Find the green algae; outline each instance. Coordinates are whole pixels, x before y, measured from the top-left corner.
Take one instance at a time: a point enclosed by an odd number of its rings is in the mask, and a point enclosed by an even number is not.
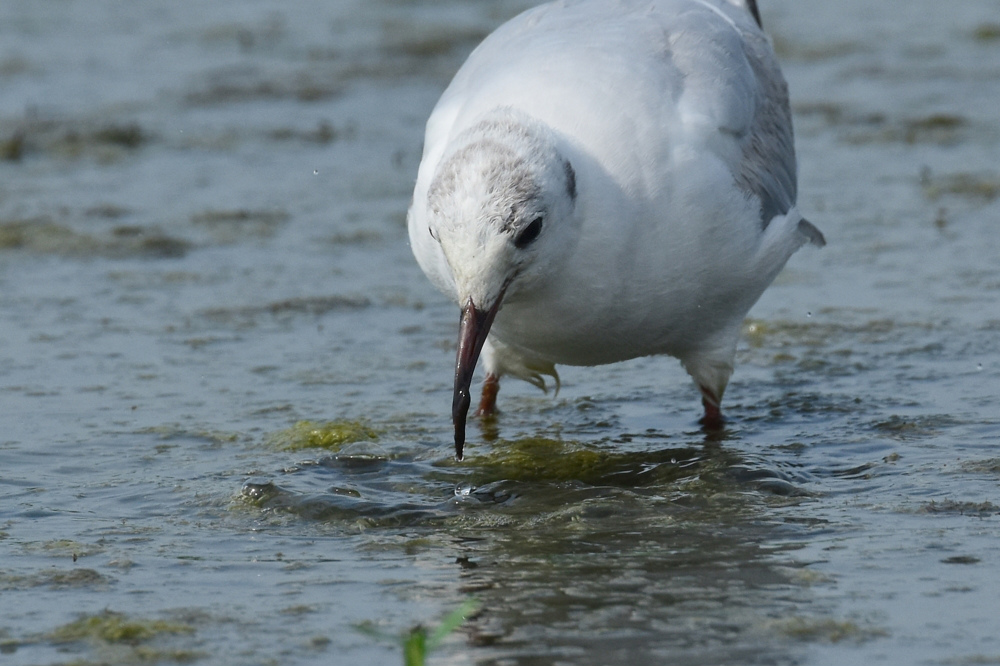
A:
[[[250,238],[268,238],[274,235],[280,226],[290,219],[290,214],[281,210],[251,210],[240,208],[241,209],[224,210],[210,209],[191,217],[191,223],[205,229],[210,233],[216,243],[223,244],[230,244],[244,241]]]
[[[31,578],[35,585],[48,587],[54,589],[71,589],[87,587],[103,588],[110,584],[111,579],[95,570],[86,568],[61,571],[44,571]]]
[[[119,227],[109,234],[95,235],[79,232],[46,216],[25,219],[0,220],[0,250],[19,250],[42,254],[72,257],[91,257],[95,256],[115,258],[145,257],[158,258],[177,258],[185,255],[192,245],[185,240],[169,236],[155,228],[137,227]]]
[[[887,636],[887,632],[883,629],[875,627],[867,627],[850,620],[838,620],[831,618],[820,618],[793,617],[775,622],[773,626],[780,632],[790,637],[801,641],[838,643],[846,641],[861,642]]]
[[[368,425],[359,421],[345,420],[335,420],[321,423],[309,421],[299,421],[289,428],[273,434],[267,439],[267,445],[285,451],[296,451],[312,448],[319,448],[337,452],[346,444],[368,441],[378,441],[380,433]]]
[[[204,428],[191,428],[178,424],[166,424],[139,429],[137,433],[152,435],[163,441],[169,441],[177,439],[186,440],[195,440],[204,442],[211,446],[221,446],[239,441],[241,434],[236,432],[216,430]],[[164,452],[165,448],[161,445],[155,448],[157,453]]]
[[[978,25],[972,32],[972,36],[975,41],[983,43],[1000,42],[1000,23],[989,22]]]
[[[489,477],[518,481],[540,481],[555,482],[592,479],[599,476],[607,466],[609,454],[584,443],[540,437],[529,437],[515,440],[503,440],[496,443],[485,453],[469,457],[466,464]]]
[[[926,144],[946,146],[958,144],[970,130],[974,129],[968,120],[961,116],[949,113],[933,113],[926,116],[909,118],[893,119],[876,114],[862,117],[844,124],[848,131],[843,137],[846,142],[853,145],[864,145],[885,143]]]
[[[290,126],[269,131],[265,134],[269,139],[277,141],[289,141],[294,140],[323,145],[328,144],[349,133],[334,127],[328,120],[324,119],[319,122],[315,130],[301,130]]]
[[[24,135],[21,133],[17,133],[12,136],[6,138],[0,139],[0,160],[15,162],[20,161],[24,154]]]
[[[803,62],[817,62],[845,57],[865,50],[865,46],[857,42],[841,41],[822,43],[798,41],[779,33],[772,34],[774,49],[780,59],[788,61],[796,60]]]
[[[923,117],[908,119],[902,122],[900,126],[888,134],[887,138],[894,140],[900,140],[908,144],[923,143],[950,144],[956,142],[959,137],[958,132],[968,127],[969,123],[964,117],[948,113],[936,113]]]
[[[187,624],[182,623],[129,617],[123,614],[110,611],[105,611],[99,614],[82,617],[75,621],[57,628],[47,634],[46,638],[58,643],[88,640],[133,645],[149,641],[163,634],[177,635],[194,633],[194,628]]]
[[[99,554],[105,550],[102,546],[95,544],[89,544],[67,539],[56,539],[52,540],[39,542],[28,542],[23,545],[23,549],[27,552],[39,553],[56,557],[69,557],[73,556],[84,557]]]
[[[56,628],[38,639],[58,644],[87,643],[95,653],[95,659],[82,659],[72,662],[80,665],[97,664],[150,664],[167,662],[190,663],[202,657],[200,653],[186,649],[156,647],[147,644],[165,636],[176,636],[194,634],[195,628],[185,623],[132,617],[111,611],[105,611],[99,614],[83,616],[74,621]]]
[[[91,140],[95,143],[112,145],[134,150],[150,140],[150,136],[136,123],[106,125],[93,132]]]
[[[973,565],[981,562],[980,558],[974,556],[964,555],[959,555],[957,556],[953,556],[939,560],[945,564]]]
[[[822,101],[818,102],[803,102],[795,105],[795,114],[814,118],[825,126],[840,130],[842,139],[848,144],[857,145],[892,143],[944,145],[955,145],[977,128],[966,117],[950,112],[935,112],[920,116],[902,117],[893,117],[880,112],[869,112],[834,103]]]
[[[500,479],[508,481],[531,483],[565,483],[576,482],[594,486],[639,487],[674,483],[683,478],[695,476],[699,470],[704,471],[703,452],[691,448],[667,449],[659,451],[627,452],[603,447],[598,443],[589,443],[538,436],[493,442],[484,453],[468,456],[460,466],[471,471],[474,480],[478,483]]]
[[[96,657],[92,659],[77,659],[66,662],[59,662],[60,666],[135,666],[139,664],[158,664],[169,663],[188,664],[203,658],[204,654],[196,651],[181,649],[159,649],[144,645],[132,646],[125,646],[113,644],[102,644]]]
[[[104,164],[114,163],[131,154],[153,141],[154,137],[136,122],[108,123],[96,125],[88,121],[69,121],[63,122],[33,119],[23,122],[12,135],[0,139],[0,159],[17,162],[27,155],[41,155],[73,160],[90,157]]]
[[[917,514],[949,514],[982,517],[1000,514],[1000,506],[988,501],[976,502],[946,499],[944,500],[933,500],[923,505],[917,510]]]
[[[97,589],[106,588],[113,580],[93,569],[86,568],[58,569],[53,568],[26,575],[16,574],[0,571],[0,590],[27,590],[42,587],[58,590],[85,588]]]
[[[817,312],[817,317],[804,321],[747,319],[741,333],[755,355],[758,351],[793,349],[799,354],[822,348],[824,357],[847,358],[864,346],[890,343],[916,333],[933,331],[941,326],[933,321],[912,320],[908,321],[880,318],[868,319],[869,311],[838,308],[823,308]],[[772,359],[779,363],[800,357],[783,351]],[[837,344],[844,341],[851,346],[830,349],[832,345]]]
[[[973,474],[988,474],[995,475],[1000,474],[1000,458],[990,458],[986,459],[962,462],[961,467],[961,471]]]
[[[263,304],[232,307],[209,308],[199,311],[198,315],[215,324],[240,329],[256,327],[260,319],[264,318],[281,321],[289,321],[295,317],[303,315],[318,317],[332,312],[346,310],[361,310],[371,306],[371,301],[365,297],[355,297],[336,295],[331,296],[299,297]]]
[[[887,419],[874,423],[874,428],[892,438],[899,440],[907,440],[922,437],[934,436],[940,433],[942,429],[958,425],[959,421],[949,415],[935,415],[931,414],[914,417],[905,417],[897,415],[892,415]]]
[[[993,175],[975,174],[962,172],[938,177],[926,175],[922,178],[924,193],[927,198],[934,201],[946,196],[953,196],[966,199],[990,202],[1000,196],[1000,179]]]

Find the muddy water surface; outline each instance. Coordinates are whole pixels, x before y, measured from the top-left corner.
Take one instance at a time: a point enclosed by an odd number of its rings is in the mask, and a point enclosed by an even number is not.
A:
[[[456,312],[427,282],[408,253],[404,217],[421,148],[423,122],[449,78],[478,40],[528,2],[143,2],[11,0],[0,11],[0,664],[400,664],[400,647],[370,637],[432,625],[472,597],[481,609],[431,656],[433,663],[474,664],[1000,664],[997,575],[1000,570],[1000,271],[997,85],[1000,80],[1000,22],[990,1],[892,3],[761,0],[793,94],[800,165],[800,206],[830,241],[822,251],[802,250],[750,315],[727,399],[729,427],[710,439],[697,428],[697,394],[675,361],[654,358],[594,369],[567,368],[557,397],[507,381],[497,422],[472,424],[467,462],[450,459],[449,408]]]

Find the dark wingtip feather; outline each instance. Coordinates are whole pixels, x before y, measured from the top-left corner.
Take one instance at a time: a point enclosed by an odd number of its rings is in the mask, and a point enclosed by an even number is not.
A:
[[[747,0],[747,5],[749,10],[757,23],[759,27],[763,28],[761,18],[757,6],[756,0]]]
[[[805,235],[809,242],[817,247],[823,247],[827,244],[824,236],[820,230],[807,220],[803,218],[798,222],[798,229]]]

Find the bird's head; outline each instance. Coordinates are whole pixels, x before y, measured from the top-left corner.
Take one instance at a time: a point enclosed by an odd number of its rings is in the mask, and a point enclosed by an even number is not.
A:
[[[428,233],[439,245],[450,270],[456,301],[462,309],[457,353],[453,411],[457,458],[462,459],[472,376],[481,351],[502,302],[530,296],[558,266],[574,244],[575,232],[576,175],[570,163],[557,148],[557,141],[550,130],[513,112],[501,110],[455,138],[442,160],[428,192]]]

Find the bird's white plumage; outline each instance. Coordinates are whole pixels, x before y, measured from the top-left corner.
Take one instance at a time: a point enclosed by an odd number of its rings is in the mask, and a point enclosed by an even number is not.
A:
[[[501,26],[472,53],[441,98],[427,123],[424,151],[408,219],[411,247],[422,269],[438,288],[463,306],[468,299],[485,308],[504,298],[482,355],[489,373],[512,374],[536,383],[557,364],[594,365],[663,352],[678,357],[706,393],[720,399],[729,378],[741,320],[795,250],[808,240],[821,244],[822,236],[796,211],[796,169],[786,88],[768,40],[743,2],[726,0],[568,0],[535,7]],[[539,239],[525,249],[512,245],[518,234],[538,214],[545,219]]]

